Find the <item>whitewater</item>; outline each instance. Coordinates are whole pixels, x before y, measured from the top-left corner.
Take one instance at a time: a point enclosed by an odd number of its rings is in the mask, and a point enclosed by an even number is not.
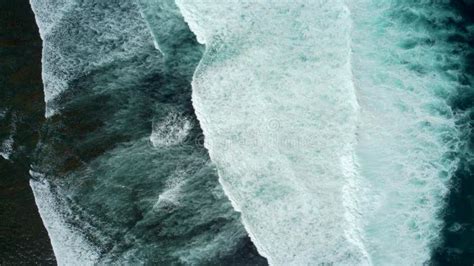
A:
[[[177,1],[184,17],[200,42],[206,44],[206,51],[195,74],[193,82],[193,103],[206,138],[206,144],[212,160],[217,164],[221,183],[236,209],[240,211],[246,228],[259,251],[272,264],[290,263],[295,265],[329,263],[368,264],[370,259],[362,242],[360,220],[356,212],[358,200],[353,197],[359,179],[354,158],[355,133],[358,117],[358,105],[352,80],[350,56],[350,14],[343,2],[274,1],[270,3],[254,1],[215,3]]]
[[[342,0],[327,1],[237,0],[220,1],[158,0],[121,1],[112,7],[88,1],[43,1],[31,0],[43,42],[43,80],[45,89],[46,113],[52,128],[39,145],[39,158],[31,183],[38,206],[60,264],[134,263],[197,264],[234,262],[262,264],[267,262],[253,254],[253,244],[270,265],[421,265],[429,263],[434,249],[441,244],[442,216],[452,177],[457,169],[465,134],[459,126],[461,115],[452,111],[451,100],[462,86],[460,62],[463,56],[447,41],[455,29],[443,25],[460,18],[441,3],[404,1]],[[87,132],[86,137],[57,143],[64,126],[73,132],[84,130],[62,125],[83,110],[88,110],[80,119],[104,123],[103,129]],[[91,145],[102,145],[104,135],[121,140],[91,158],[82,156]],[[69,153],[68,144],[77,148],[77,169],[62,170],[59,162],[70,162],[62,155]],[[110,95],[111,114],[92,103]],[[247,233],[253,243],[244,245]],[[84,31],[73,30],[79,24]]]
[[[390,2],[366,1],[352,1],[349,5],[352,11],[354,24],[353,39],[353,71],[361,112],[358,135],[357,157],[360,163],[360,172],[363,177],[365,203],[360,213],[364,218],[364,230],[373,263],[377,265],[420,265],[430,260],[432,250],[441,243],[440,234],[443,224],[441,215],[444,205],[444,199],[450,188],[450,180],[456,170],[459,158],[455,155],[460,151],[463,141],[457,123],[459,117],[455,115],[450,105],[450,98],[456,95],[461,83],[461,71],[452,66],[462,61],[462,54],[452,52],[454,48],[447,40],[454,30],[445,26],[447,21],[458,19],[456,15],[441,4],[405,1]]]
[[[449,181],[457,166],[458,160],[455,155],[461,146],[460,133],[448,101],[460,84],[456,76],[460,72],[448,67],[460,59],[445,40],[449,33],[437,26],[456,17],[454,13],[444,10],[442,4],[412,3],[408,1],[228,1],[222,2],[177,0],[178,5],[188,24],[200,42],[206,45],[206,51],[195,73],[193,83],[193,104],[206,137],[205,144],[213,161],[217,164],[221,183],[236,210],[241,212],[244,225],[260,253],[274,265],[314,265],[330,263],[337,265],[420,265],[429,261],[432,251],[440,242],[439,235],[443,225],[440,215],[449,186]]]

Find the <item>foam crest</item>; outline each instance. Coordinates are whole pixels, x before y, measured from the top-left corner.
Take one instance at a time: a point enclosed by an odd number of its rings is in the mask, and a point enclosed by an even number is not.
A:
[[[195,74],[193,82],[193,104],[206,137],[205,144],[219,171],[221,183],[236,209],[241,211],[245,227],[259,251],[272,265],[314,265],[327,263],[344,264],[369,264],[370,260],[365,250],[359,227],[358,201],[353,190],[358,188],[359,178],[354,157],[355,133],[358,117],[358,106],[353,86],[350,62],[350,15],[342,1],[214,1],[178,1],[178,6],[199,41],[206,44],[206,52]]]

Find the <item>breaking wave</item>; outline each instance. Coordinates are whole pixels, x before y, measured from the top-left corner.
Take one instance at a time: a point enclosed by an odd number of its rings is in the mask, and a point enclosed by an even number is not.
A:
[[[350,55],[351,51],[350,43],[351,23],[349,11],[342,1],[313,1],[274,1],[270,3],[254,1],[216,3],[177,1],[183,15],[200,42],[206,43],[206,52],[195,74],[193,82],[193,103],[206,138],[205,144],[220,173],[220,181],[236,209],[240,211],[246,228],[259,251],[271,264],[282,265],[286,263],[298,265],[329,263],[344,264],[368,264],[370,260],[362,239],[357,194],[359,176],[354,158],[355,135],[359,110],[352,78]]]
[[[460,69],[455,66],[461,59],[447,41],[450,31],[441,27],[447,21],[456,20],[456,15],[446,10],[442,3],[431,3],[356,1],[349,2],[337,1],[272,1],[268,3],[249,1],[217,3],[177,0],[178,4],[187,22],[201,43],[206,44],[206,51],[193,79],[193,104],[206,137],[205,144],[220,173],[220,181],[236,209],[240,211],[246,228],[259,251],[272,265],[325,263],[346,264],[420,265],[430,260],[431,252],[441,241],[439,237],[443,222],[440,216],[450,184],[450,179],[458,165],[457,154],[462,143],[456,122],[458,118],[451,109],[450,100],[460,85]]]

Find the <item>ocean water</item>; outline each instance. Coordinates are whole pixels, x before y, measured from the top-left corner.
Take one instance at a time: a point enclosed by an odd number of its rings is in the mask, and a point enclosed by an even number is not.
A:
[[[446,7],[458,15],[457,20],[449,21],[447,25],[456,30],[448,36],[447,40],[455,49],[451,52],[462,55],[458,66],[462,74],[457,77],[461,86],[458,87],[457,94],[450,99],[450,103],[455,113],[459,114],[461,118],[457,122],[458,127],[462,130],[463,145],[461,151],[458,155],[460,161],[452,180],[445,207],[441,214],[444,221],[444,227],[441,235],[443,240],[433,253],[432,262],[436,265],[471,265],[474,261],[474,200],[474,185],[473,181],[474,171],[473,152],[474,148],[473,126],[474,95],[473,91],[474,55],[473,31],[474,19],[474,3],[470,1],[450,1]]]
[[[149,0],[102,2],[88,0],[31,1],[43,43],[42,73],[47,117],[30,171],[33,192],[59,264],[264,265],[467,265],[474,263],[473,238],[472,133],[473,7],[469,2],[455,1],[293,0],[196,1],[180,0]]]
[[[355,135],[359,108],[351,76],[350,47],[351,20],[349,11],[343,1],[274,1],[270,3],[257,1],[196,2],[178,1],[179,6],[191,29],[207,49],[194,76],[193,85],[193,103],[206,138],[205,144],[220,173],[220,181],[235,208],[241,212],[243,222],[258,251],[274,265],[292,264],[301,265],[332,263],[357,264],[368,264],[370,259],[360,237],[360,220],[354,210],[358,209],[352,189],[357,189],[358,176],[354,159]]]
[[[218,183],[216,170],[202,145],[202,134],[191,104],[191,76],[202,54],[202,47],[197,43],[172,2],[142,2],[118,1],[111,3],[92,1],[32,1],[43,42],[43,77],[48,118],[44,127],[31,170],[31,183],[39,210],[49,234],[57,260],[60,265],[125,264],[167,265],[198,264],[266,264],[266,260],[257,253],[240,222],[240,215],[234,211]],[[167,24],[154,19],[154,12],[167,15]],[[155,43],[152,34],[168,34],[169,38]],[[153,22],[162,25],[159,31],[149,31]]]
[[[453,105],[459,94],[473,89],[465,80],[463,64],[466,50],[449,40],[459,32],[459,28],[449,25],[462,20],[458,12],[442,1],[290,1],[261,2],[257,1],[197,2],[177,1],[190,27],[207,49],[194,76],[193,85],[193,102],[206,137],[206,146],[220,173],[220,181],[236,209],[242,212],[243,222],[258,250],[273,264],[333,264],[420,265],[429,262],[434,249],[443,245],[445,201],[453,185],[452,177],[457,173],[461,162],[472,156],[464,150],[471,126],[465,124],[469,115]]]
[[[0,265],[54,265],[55,260],[48,236],[38,212],[29,183],[28,169],[32,159],[32,154],[38,139],[38,131],[44,119],[43,91],[40,73],[41,65],[41,42],[33,14],[27,0],[12,1],[0,0],[0,7]]]
[[[395,265],[420,265],[430,260],[432,249],[443,241],[440,235],[444,223],[440,213],[445,207],[445,200],[451,185],[451,180],[459,164],[459,154],[464,141],[462,129],[457,126],[460,116],[451,108],[450,99],[456,95],[461,84],[458,77],[463,73],[457,65],[462,59],[462,54],[454,53],[455,48],[447,40],[448,36],[455,33],[456,29],[445,26],[448,21],[457,19],[457,14],[447,8],[444,3],[400,1],[383,3],[366,1],[354,1],[350,7],[354,16],[353,49],[353,73],[358,89],[358,100],[362,107],[357,156],[364,182],[366,202],[363,209],[365,238],[374,264]]]

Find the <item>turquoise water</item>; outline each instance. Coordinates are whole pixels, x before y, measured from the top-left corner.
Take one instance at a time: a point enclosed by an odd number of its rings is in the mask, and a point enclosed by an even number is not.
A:
[[[230,1],[223,3],[177,1],[190,27],[207,49],[193,79],[193,99],[196,112],[204,131],[211,158],[217,164],[223,187],[237,209],[242,212],[243,222],[258,250],[273,264],[334,264],[419,265],[430,260],[433,249],[442,244],[443,216],[445,202],[463,154],[463,146],[466,141],[466,128],[458,126],[466,115],[452,107],[452,100],[462,90],[472,90],[469,84],[463,83],[463,51],[448,40],[460,30],[448,24],[460,20],[459,14],[444,2],[382,1],[302,1],[282,2]]]
[[[472,262],[472,190],[472,142],[472,20],[459,8],[460,2],[436,1],[302,1],[230,1],[140,0],[136,2],[58,1],[31,1],[43,42],[42,76],[45,90],[46,120],[31,168],[31,186],[59,264],[138,264],[333,265],[458,265]]]

